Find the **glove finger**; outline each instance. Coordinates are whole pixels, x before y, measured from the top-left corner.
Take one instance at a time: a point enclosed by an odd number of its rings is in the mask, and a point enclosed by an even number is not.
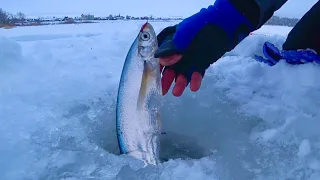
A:
[[[172,40],[175,34],[177,25],[173,26],[170,26],[161,31],[157,37],[158,43],[159,48],[157,50],[154,55],[155,58],[164,57],[179,53],[176,48],[174,43]]]
[[[173,41],[171,40],[167,40],[165,41],[164,41],[162,45],[161,44],[155,53],[154,56],[156,58],[163,57],[167,57],[171,55],[178,54],[182,54],[182,52],[177,49]],[[172,37],[170,37],[168,36],[168,39]]]
[[[157,36],[158,45],[160,46],[167,38],[168,36],[173,35],[176,31],[176,25],[172,26],[167,27],[160,32]],[[171,38],[172,40],[172,37]]]

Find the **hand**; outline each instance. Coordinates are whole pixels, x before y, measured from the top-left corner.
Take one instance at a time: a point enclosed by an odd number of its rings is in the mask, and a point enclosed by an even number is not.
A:
[[[161,80],[163,95],[164,95],[168,92],[174,79],[176,79],[176,80],[172,93],[174,96],[178,97],[182,95],[185,89],[188,84],[188,81],[186,76],[182,74],[177,74],[177,73],[174,69],[170,68],[165,68],[165,71],[163,72],[162,81]],[[164,68],[165,67],[169,67],[179,62],[183,57],[183,55],[179,54],[175,54],[170,56],[165,57],[161,57],[159,58],[161,66],[161,72]],[[203,75],[198,72],[193,72],[191,76],[190,85],[190,90],[194,92],[199,90],[203,77],[201,76]]]
[[[201,85],[206,69],[213,63],[223,56],[226,52],[231,50],[245,37],[253,30],[251,24],[243,14],[233,7],[233,4],[227,0],[216,0],[214,5],[202,10],[199,12],[185,19],[177,25],[168,27],[161,31],[157,37],[159,45],[157,52],[155,53],[155,57],[160,59],[160,63],[163,67],[162,86],[164,96],[167,92],[175,79],[175,84],[172,92],[174,96],[181,96],[184,91],[186,86],[190,83],[190,89],[193,91],[198,91]]]
[[[174,80],[175,80],[175,84],[172,91],[172,94],[177,97],[181,96],[186,88],[186,87],[190,82],[190,90],[194,92],[198,91],[200,89],[205,72],[205,70],[209,67],[211,63],[217,59],[215,56],[220,54],[211,49],[213,46],[207,43],[206,40],[209,40],[210,43],[214,42],[211,37],[210,32],[212,34],[210,26],[203,28],[195,39],[188,47],[185,51],[181,51],[176,48],[173,39],[177,29],[177,25],[166,28],[158,34],[158,42],[160,46],[158,50],[155,54],[155,57],[158,57],[160,61],[162,74],[162,89],[163,95],[167,94]],[[212,53],[216,55],[212,57]]]
[[[178,97],[181,96],[185,89],[188,83],[187,77],[183,74],[180,73],[180,74],[175,71],[174,65],[178,63],[179,61],[183,59],[183,55],[178,53],[176,53],[176,51],[169,52],[175,48],[173,48],[167,47],[169,48],[162,47],[162,51],[158,51],[156,55],[161,56],[163,57],[159,57],[160,63],[161,73],[163,70],[162,83],[162,91],[164,96],[169,90],[174,79],[176,79],[176,82],[172,91],[173,95]],[[173,36],[176,31],[176,26],[172,26],[165,28],[158,36],[158,40],[159,44],[161,44],[166,40],[173,37]],[[200,88],[203,76],[198,72],[194,72],[191,77],[190,87],[191,91],[196,91]]]

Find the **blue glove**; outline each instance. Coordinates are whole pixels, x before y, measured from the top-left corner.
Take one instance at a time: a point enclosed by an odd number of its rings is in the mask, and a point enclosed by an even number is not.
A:
[[[236,38],[237,43],[240,41],[252,31],[255,30],[246,18],[227,0],[216,0],[213,6],[209,6],[207,9],[203,9],[198,13],[184,20],[180,23],[177,31],[173,39],[173,41],[178,51],[182,52],[185,51],[194,38],[202,28],[208,24],[213,24],[217,26],[223,30],[227,35],[230,44]],[[246,29],[242,32],[236,33],[240,26]]]
[[[236,38],[236,44],[246,37],[254,29],[248,20],[227,0],[216,0],[215,3],[207,8],[202,9],[197,13],[185,19],[177,25],[175,32],[171,27],[170,33],[167,38],[161,38],[159,41],[160,46],[155,56],[158,57],[165,55],[169,55],[173,53],[177,53],[184,54],[190,44],[203,28],[208,25],[213,25],[222,30],[223,30],[227,37],[228,44],[232,44]],[[210,36],[214,35],[214,31],[207,35]],[[211,42],[212,44],[215,42]],[[167,29],[163,30],[166,31]]]
[[[305,50],[301,49],[297,50],[280,50],[271,43],[270,42],[266,42],[263,47],[263,52],[266,58],[264,58],[260,56],[255,56],[258,61],[268,64],[269,66],[273,66],[277,64],[280,60],[284,60],[288,63],[294,65],[303,64],[313,62],[320,63],[320,56],[315,52],[311,50]]]
[[[177,25],[165,28],[158,36],[159,47],[155,55],[156,58],[169,56],[173,54],[182,54],[183,58],[177,63],[171,66],[165,68],[169,68],[174,70],[176,75],[183,74],[189,83],[192,73],[198,72],[204,75],[206,69],[213,63],[223,56],[226,52],[231,50],[254,29],[248,20],[227,0],[216,0],[214,4],[187,18]]]

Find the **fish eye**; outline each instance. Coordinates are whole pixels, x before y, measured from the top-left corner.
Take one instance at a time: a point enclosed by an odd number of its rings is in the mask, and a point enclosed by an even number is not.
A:
[[[141,35],[141,39],[145,41],[148,41],[150,38],[150,34],[146,32],[143,32]]]

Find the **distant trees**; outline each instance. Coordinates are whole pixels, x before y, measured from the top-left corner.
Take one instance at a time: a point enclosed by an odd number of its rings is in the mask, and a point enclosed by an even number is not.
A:
[[[9,23],[9,22],[8,19],[9,21],[8,13],[4,11],[4,10],[0,8],[0,25],[4,25]]]
[[[266,23],[266,25],[274,25],[287,26],[291,27],[295,26],[295,24],[300,20],[296,18],[290,18],[282,17],[274,16],[270,18]]]
[[[26,15],[21,12],[17,13],[17,17],[19,21],[20,20],[22,22],[24,22],[26,19]]]
[[[109,16],[103,17],[95,17],[94,15],[88,14],[82,14],[81,17],[75,19],[70,17],[58,18],[54,18],[50,19],[42,18],[35,19],[27,18],[25,14],[21,12],[18,13],[14,15],[7,12],[0,8],[0,28],[3,27],[8,27],[24,25],[37,25],[55,23],[79,23],[74,20],[81,20],[81,23],[86,22],[92,22],[92,20],[181,20],[184,18],[156,18],[151,15],[149,16],[138,17],[128,16],[130,15],[123,16],[119,14],[118,15],[114,15],[110,14]],[[293,27],[299,20],[300,19],[292,18],[287,18],[283,17],[273,16],[266,23],[266,25],[277,25]]]
[[[18,23],[23,24],[26,20],[26,15],[21,12],[20,12],[15,15],[9,13],[0,8],[0,27],[7,26],[13,26]]]

